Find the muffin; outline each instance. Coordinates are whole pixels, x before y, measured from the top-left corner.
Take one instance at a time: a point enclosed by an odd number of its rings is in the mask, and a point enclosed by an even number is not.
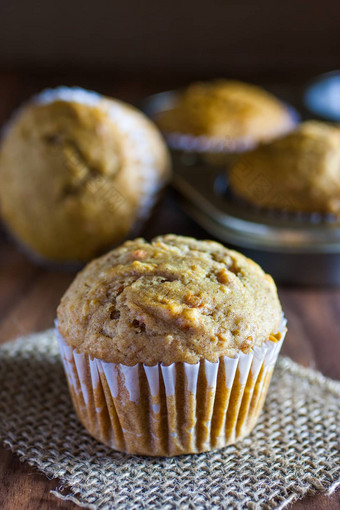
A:
[[[123,240],[147,218],[159,192],[169,178],[170,170],[168,151],[157,129],[142,113],[122,102],[80,89],[63,87],[55,90],[48,90],[35,97],[16,114],[6,127],[0,148],[0,204],[3,221],[16,239],[31,252],[45,259],[61,262],[68,261],[82,262],[90,259]]]
[[[212,82],[202,83],[194,83],[181,93],[171,109],[161,112],[155,116],[155,121],[167,136],[172,147],[192,151],[212,153],[233,153],[248,150],[260,143],[271,140],[286,133],[295,127],[296,119],[291,110],[274,96],[262,89],[253,85],[236,81],[222,80],[217,80]]]
[[[283,211],[332,214],[339,216],[340,212],[340,129],[338,125],[332,125],[315,121],[309,121],[301,124],[295,131],[280,139],[260,147],[251,152],[240,156],[235,164],[230,168],[229,175],[230,186],[235,195],[255,206]]]
[[[134,454],[169,456],[206,451],[232,443],[248,434],[254,426],[263,405],[275,362],[285,334],[285,323],[274,282],[256,263],[218,243],[173,235],[159,236],[149,243],[143,239],[129,241],[86,266],[77,276],[63,297],[57,311],[57,335],[70,391],[79,419],[94,437],[117,450]]]

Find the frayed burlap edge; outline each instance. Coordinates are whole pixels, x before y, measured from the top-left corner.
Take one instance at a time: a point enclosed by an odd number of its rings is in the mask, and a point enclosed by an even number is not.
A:
[[[62,484],[53,494],[64,500],[69,500],[82,507],[94,510],[151,508],[156,509],[217,509],[281,509],[305,496],[323,492],[330,495],[340,484],[339,433],[337,429],[340,422],[340,383],[326,378],[314,370],[303,368],[286,358],[280,358],[275,371],[265,407],[255,430],[249,437],[234,445],[202,455],[184,456],[168,459],[130,456],[113,451],[97,442],[88,435],[76,418],[69,398],[53,331],[49,331],[17,340],[0,348],[0,439],[23,460],[52,478],[58,478]]]

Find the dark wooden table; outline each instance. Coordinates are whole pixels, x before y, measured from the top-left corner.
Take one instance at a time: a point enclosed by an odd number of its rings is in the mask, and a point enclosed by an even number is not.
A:
[[[0,343],[8,341],[25,334],[51,327],[55,316],[55,311],[60,298],[73,278],[74,274],[36,266],[21,253],[0,227]],[[324,374],[335,379],[340,379],[340,289],[330,288],[279,287],[279,293],[289,324],[289,332],[283,348],[283,354],[288,355],[301,364],[318,369]],[[0,506],[2,510],[68,509],[77,508],[74,504],[57,499],[48,492],[58,486],[58,480],[50,480],[25,464],[20,463],[17,457],[0,446]],[[71,81],[59,76],[12,73],[0,74],[0,124],[8,117],[10,112],[22,99],[46,86]],[[170,191],[161,206],[158,214],[146,228],[145,236],[149,238],[155,235],[169,232],[205,238],[210,236],[192,222],[180,209]],[[130,81],[113,86],[106,81],[100,90],[125,98],[135,99],[147,93],[164,88],[164,83],[136,85]],[[340,509],[340,490],[330,497],[323,496],[309,497],[291,506],[295,510],[305,509],[322,510]],[[86,80],[73,80],[74,83],[96,88],[94,77]]]

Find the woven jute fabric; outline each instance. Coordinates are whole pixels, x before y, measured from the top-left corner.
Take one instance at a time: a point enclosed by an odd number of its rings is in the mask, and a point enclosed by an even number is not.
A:
[[[43,333],[35,334],[5,345],[0,350],[0,436],[4,444],[26,461],[50,477],[57,477],[63,486],[53,493],[89,509],[198,509],[263,509],[282,508],[301,497],[321,491],[332,492],[340,483],[339,431],[340,416],[340,383],[325,378],[319,373],[302,367],[285,358],[280,358],[276,367],[265,406],[257,426],[249,437],[234,445],[205,454],[167,458],[136,457],[116,452],[102,445],[88,435],[75,415],[69,395],[54,333],[50,330]]]

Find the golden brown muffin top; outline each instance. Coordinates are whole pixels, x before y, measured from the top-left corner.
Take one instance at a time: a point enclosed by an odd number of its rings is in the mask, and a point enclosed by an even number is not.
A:
[[[204,358],[215,363],[222,355],[233,356],[240,351],[247,353],[255,346],[259,346],[272,335],[278,334],[282,312],[274,282],[256,263],[237,252],[228,249],[218,243],[173,235],[156,237],[151,243],[141,239],[126,242],[120,247],[87,265],[77,276],[61,300],[57,313],[59,331],[69,344],[81,351],[103,360],[131,365],[142,362],[149,366],[161,362],[168,364],[179,362],[195,363]]]
[[[272,95],[259,87],[237,81],[218,80],[210,82],[192,84],[180,95],[173,109],[164,112],[158,115],[155,120],[162,130],[168,133],[175,132],[221,139],[239,140],[259,142],[268,140],[285,133],[292,129],[294,124],[292,117],[286,106]]]
[[[169,177],[170,167],[167,149],[156,127],[142,114],[127,104],[79,89],[63,88],[45,92],[20,109],[7,128],[0,147],[0,198],[2,215],[11,232],[30,250],[48,259],[58,261],[86,261],[122,241],[136,223],[148,213],[156,194]]]
[[[283,138],[262,146],[251,152],[240,156],[229,172],[230,184],[235,194],[255,205],[262,207],[292,211],[331,213],[340,214],[340,129],[338,125],[332,125],[315,121],[309,121],[303,123],[293,132]]]

